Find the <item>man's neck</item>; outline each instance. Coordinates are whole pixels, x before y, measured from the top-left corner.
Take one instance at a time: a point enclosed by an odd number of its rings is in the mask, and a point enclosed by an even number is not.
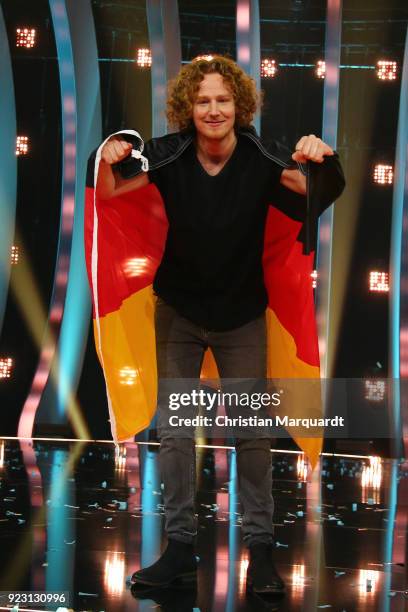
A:
[[[210,162],[219,164],[228,159],[231,155],[237,142],[237,138],[234,131],[231,131],[226,137],[220,140],[207,138],[198,133],[197,132],[196,144],[197,152],[202,160],[207,160]]]

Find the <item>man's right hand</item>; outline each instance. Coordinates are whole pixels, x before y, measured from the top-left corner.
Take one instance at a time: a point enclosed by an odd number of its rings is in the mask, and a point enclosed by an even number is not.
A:
[[[113,137],[106,143],[102,149],[101,155],[101,159],[110,165],[115,164],[123,160],[128,156],[132,149],[132,144],[122,139],[117,137]]]
[[[132,144],[117,136],[113,136],[103,147],[101,153],[101,159],[104,163],[100,163],[97,184],[97,193],[99,198],[106,200],[149,185],[149,178],[147,172],[141,172],[138,175],[128,179],[123,179],[120,174],[112,165],[121,161],[129,155],[132,149]]]

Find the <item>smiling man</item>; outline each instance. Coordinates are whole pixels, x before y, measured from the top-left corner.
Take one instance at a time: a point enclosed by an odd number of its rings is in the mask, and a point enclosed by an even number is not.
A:
[[[162,196],[169,225],[163,257],[154,277],[153,288],[157,298],[155,317],[156,349],[159,379],[198,379],[206,350],[211,348],[221,378],[265,379],[266,375],[267,337],[265,311],[269,302],[263,268],[264,238],[269,204],[274,203],[286,215],[295,217],[303,226],[298,238],[308,253],[314,239],[317,216],[343,191],[344,180],[337,154],[315,135],[302,136],[291,153],[275,143],[267,147],[259,138],[250,124],[259,105],[259,97],[253,80],[231,59],[216,55],[194,61],[184,67],[170,86],[167,112],[169,121],[180,131],[146,143],[145,153],[151,166],[147,173],[142,172],[139,162],[129,156],[133,145],[119,136],[112,137],[103,147],[96,193],[104,201],[154,183]],[[162,479],[168,541],[166,550],[154,565],[136,572],[132,578],[135,583],[153,586],[167,586],[178,580],[194,579],[197,571],[194,544],[197,531],[194,509],[195,487],[195,445],[193,437],[177,438],[168,423],[169,411],[168,399],[160,389],[158,402],[160,447],[159,459]],[[273,508],[270,439],[253,437],[236,440],[239,491],[243,510],[243,536],[250,555],[246,587],[260,593],[283,593],[285,586],[273,563]],[[306,179],[302,164],[312,164],[313,196],[307,210]]]

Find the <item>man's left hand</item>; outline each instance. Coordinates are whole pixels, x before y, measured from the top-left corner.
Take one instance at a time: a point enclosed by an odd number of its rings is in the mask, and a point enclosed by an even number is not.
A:
[[[312,134],[307,136],[303,136],[296,144],[295,151],[292,155],[293,160],[300,163],[305,163],[309,160],[314,162],[321,163],[324,161],[324,156],[329,156],[334,155],[332,148],[314,135]]]

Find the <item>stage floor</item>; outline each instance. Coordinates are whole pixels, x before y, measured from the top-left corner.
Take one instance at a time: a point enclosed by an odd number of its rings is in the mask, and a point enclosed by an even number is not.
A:
[[[113,612],[160,610],[176,612],[240,612],[252,610],[313,611],[323,609],[350,612],[359,611],[402,612],[408,609],[407,556],[408,490],[408,463],[375,458],[328,456],[322,457],[319,467],[311,476],[301,454],[273,451],[275,515],[275,532],[278,544],[275,556],[278,568],[287,585],[287,595],[267,600],[245,596],[247,553],[242,544],[240,531],[241,513],[236,484],[235,450],[223,448],[198,447],[198,483],[197,506],[199,525],[197,552],[199,563],[197,591],[179,589],[144,593],[144,599],[136,599],[126,580],[137,569],[155,561],[163,545],[163,508],[157,464],[157,446],[142,443],[122,445],[118,454],[112,443],[35,440],[0,439],[0,591],[69,591],[71,609]],[[21,603],[19,609],[57,610],[56,604],[39,608]],[[0,609],[5,609],[8,602],[3,598]]]

